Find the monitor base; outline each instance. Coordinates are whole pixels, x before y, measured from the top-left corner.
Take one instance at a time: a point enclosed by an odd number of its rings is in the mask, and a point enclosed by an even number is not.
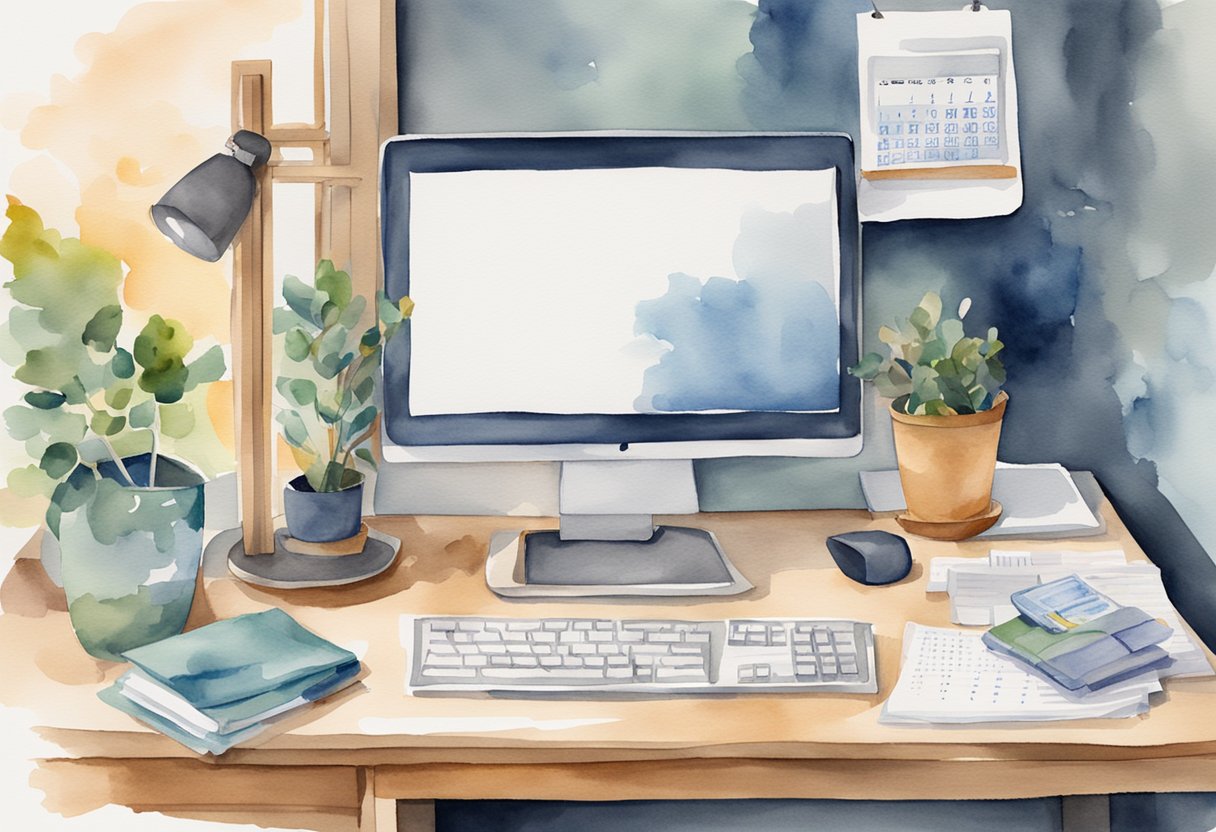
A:
[[[753,586],[734,566],[711,532],[686,527],[660,526],[649,541],[561,541],[557,530],[525,532],[511,531],[495,533],[491,538],[486,568],[487,586],[498,595],[510,598],[567,598],[639,596],[656,597],[723,596],[742,594]]]

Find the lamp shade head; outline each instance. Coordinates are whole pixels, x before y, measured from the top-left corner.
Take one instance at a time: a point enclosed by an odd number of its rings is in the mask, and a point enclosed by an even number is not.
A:
[[[161,232],[180,248],[201,259],[213,262],[219,259],[227,249],[248,215],[256,189],[255,169],[265,164],[270,158],[271,144],[262,135],[248,131],[239,131],[228,142],[232,155],[217,154],[191,170],[150,209],[152,219]]]

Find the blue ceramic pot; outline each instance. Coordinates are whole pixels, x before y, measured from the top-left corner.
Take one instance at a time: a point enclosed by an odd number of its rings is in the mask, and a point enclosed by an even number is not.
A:
[[[58,537],[61,545],[62,575],[72,625],[82,646],[95,657],[119,661],[123,652],[182,632],[191,608],[202,552],[204,508],[204,477],[175,460],[158,455],[155,486],[149,488],[150,454],[123,459],[136,487],[130,486],[112,461],[98,464],[99,477],[84,504],[60,517]]]
[[[287,529],[290,536],[298,540],[309,542],[330,542],[342,540],[355,536],[361,530],[362,516],[363,481],[338,492],[314,492],[304,475],[300,475],[289,482],[284,491],[284,508]]]

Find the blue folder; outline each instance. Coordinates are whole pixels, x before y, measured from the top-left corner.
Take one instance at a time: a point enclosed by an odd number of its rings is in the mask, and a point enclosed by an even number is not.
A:
[[[136,666],[99,694],[102,700],[200,753],[219,754],[264,730],[272,720],[352,684],[361,668],[355,655],[306,630],[280,609],[272,609],[221,621],[122,654]]]

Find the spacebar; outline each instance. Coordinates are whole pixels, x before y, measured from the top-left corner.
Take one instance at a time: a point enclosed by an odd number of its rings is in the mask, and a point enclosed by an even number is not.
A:
[[[591,668],[584,669],[572,668],[556,672],[538,673],[534,670],[522,668],[482,668],[478,675],[479,681],[494,682],[514,682],[518,684],[535,685],[589,684],[595,682],[610,684],[621,680],[608,679],[602,670]]]

